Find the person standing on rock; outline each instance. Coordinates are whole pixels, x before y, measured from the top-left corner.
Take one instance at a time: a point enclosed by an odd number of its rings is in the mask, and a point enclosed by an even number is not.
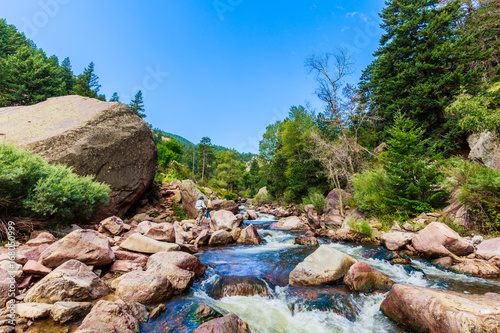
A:
[[[200,224],[201,221],[207,207],[205,204],[204,200],[203,202],[204,197],[202,196],[200,196],[199,201],[198,199],[195,205],[195,209],[197,210],[196,224]]]

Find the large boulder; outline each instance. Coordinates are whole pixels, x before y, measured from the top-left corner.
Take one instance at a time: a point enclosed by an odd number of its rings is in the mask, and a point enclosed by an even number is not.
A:
[[[220,299],[224,297],[235,296],[250,296],[257,295],[265,297],[269,295],[268,287],[265,281],[259,278],[252,276],[235,276],[225,275],[227,276],[222,276],[209,288],[208,293],[213,299]]]
[[[308,224],[305,218],[301,217],[294,216],[290,216],[290,217],[283,218],[281,219],[277,222],[272,223],[270,227],[271,229],[280,230],[309,230],[311,229]]]
[[[233,237],[231,233],[225,230],[219,230],[215,232],[211,235],[208,245],[213,246],[226,245],[233,242],[234,241]]]
[[[341,199],[344,206],[345,205],[346,199],[350,197],[351,197],[347,192],[343,190],[333,189],[334,190],[330,191],[326,197],[327,203],[328,201],[328,206],[332,208],[338,209],[342,208],[340,206]]]
[[[97,181],[109,184],[112,190],[109,203],[101,212],[100,216],[105,217],[112,215],[123,217],[127,211],[153,182],[157,157],[157,152],[150,127],[131,111],[128,106],[115,102],[103,102],[96,99],[72,95],[73,96],[54,97],[35,105],[0,108],[0,131],[8,141],[20,147],[29,148],[34,152],[41,155],[51,163],[60,163],[72,166],[78,175],[91,175]]]
[[[249,220],[256,220],[260,217],[258,215],[255,211],[256,210],[247,210],[246,215],[246,219]]]
[[[470,135],[467,139],[470,148],[469,159],[476,160],[491,168],[496,170],[500,170],[500,144],[494,134],[490,132],[485,132],[483,133]]]
[[[237,242],[238,244],[247,245],[257,245],[262,243],[262,239],[253,225],[254,224],[250,224],[249,226],[242,230],[238,238],[237,237]]]
[[[179,251],[180,247],[178,244],[159,241],[153,239],[145,236],[138,233],[133,233],[123,242],[120,245],[121,248],[133,251],[144,253],[155,253],[163,251]]]
[[[204,194],[201,192],[193,181],[188,179],[182,181],[179,187],[180,191],[181,199],[183,209],[190,218],[197,218],[197,212],[195,208],[196,201]]]
[[[356,260],[346,254],[327,246],[321,245],[317,250],[307,257],[292,270],[289,276],[289,284],[298,286],[301,285],[322,285],[334,283],[342,279],[352,265],[356,263]]]
[[[148,321],[148,312],[145,306],[139,303],[133,302],[125,302],[119,299],[115,302],[100,300],[96,304],[85,318],[75,333],[96,333],[100,332],[131,333],[140,332],[141,328],[140,323]]]
[[[208,266],[200,261],[198,257],[188,253],[182,252],[160,252],[150,256],[147,265],[148,270],[154,266],[161,266],[165,264],[171,264],[183,269],[194,272],[197,277],[203,276]]]
[[[306,216],[309,222],[313,225],[319,224],[320,220],[320,217],[314,208],[315,207],[311,204],[309,204],[304,207],[304,210],[306,214]]]
[[[225,210],[220,210],[216,211],[211,211],[211,219],[210,228],[215,231],[221,230],[225,230],[229,231],[240,226],[241,222],[231,211]]]
[[[92,303],[88,302],[57,302],[52,306],[50,315],[52,319],[56,322],[60,323],[64,323],[75,320],[86,315],[90,311],[92,307]]]
[[[71,259],[75,259],[86,264],[99,266],[108,265],[113,261],[115,257],[110,245],[107,237],[94,230],[84,229],[80,229],[72,232],[60,240],[54,243],[44,250],[40,255],[40,263],[50,268],[54,268]]]
[[[137,302],[146,304],[162,302],[170,298],[174,290],[170,282],[167,277],[146,271],[132,271],[118,278],[119,281],[113,282],[114,286],[116,289],[116,295],[126,302]]]
[[[163,276],[169,280],[173,287],[177,292],[182,292],[187,289],[190,288],[194,281],[195,274],[191,271],[186,270],[172,264],[168,263],[155,263],[148,268],[147,271],[148,272]]]
[[[432,222],[417,234],[412,240],[412,246],[419,252],[431,257],[444,257],[452,255],[463,256],[470,254],[474,251],[474,247],[457,233],[445,224],[438,222]]]
[[[170,223],[157,223],[159,224],[155,224],[144,233],[144,236],[160,241],[169,242],[175,242],[175,231],[173,225]]]
[[[394,282],[367,264],[363,262],[358,262],[351,266],[348,272],[344,277],[344,283],[349,289],[360,292],[364,293],[368,293],[377,290],[390,290]]]
[[[251,332],[248,326],[248,324],[241,320],[237,315],[231,313],[220,318],[213,319],[204,323],[191,333],[249,333]]]
[[[414,233],[392,232],[383,234],[380,238],[380,243],[385,246],[388,250],[392,251],[396,251],[402,249],[406,247],[406,245],[410,244],[414,236]]]
[[[109,293],[109,289],[105,283],[84,264],[77,260],[70,260],[57,268],[34,285],[28,292],[24,300],[25,302],[46,303],[54,303],[60,301],[82,301],[93,300],[104,296]]]
[[[500,261],[500,237],[496,237],[498,238],[494,238],[485,240],[478,245],[476,251],[476,255],[484,259],[499,259]]]
[[[473,259],[466,259],[456,264],[451,266],[449,269],[454,272],[464,274],[471,276],[480,277],[486,277],[491,278],[500,277],[500,268],[496,266],[491,262],[483,260]]]
[[[404,325],[417,332],[434,332],[438,333],[449,332],[500,332],[500,294],[488,293],[481,295],[466,294],[432,288],[419,287],[407,284],[395,284],[381,305],[382,312],[396,323]]]

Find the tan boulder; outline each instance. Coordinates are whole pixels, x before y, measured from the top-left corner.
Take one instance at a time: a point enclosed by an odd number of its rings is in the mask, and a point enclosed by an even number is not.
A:
[[[70,260],[61,265],[34,285],[28,292],[24,300],[25,302],[46,303],[54,303],[60,301],[85,301],[99,298],[108,294],[109,290],[105,283],[84,264],[76,260]]]
[[[381,305],[381,309],[384,314],[397,323],[419,332],[449,333],[456,332],[500,332],[500,294],[490,293],[479,295],[466,294],[432,288],[419,287],[407,284],[394,284]]]
[[[496,237],[498,238],[493,238],[482,241],[481,243],[477,245],[476,254],[478,256],[484,259],[500,259],[500,237]]]
[[[162,302],[170,298],[174,290],[170,282],[167,277],[147,271],[132,271],[122,276],[116,286],[116,295],[126,302],[137,302],[145,304]]]
[[[473,252],[474,250],[473,246],[466,240],[445,224],[438,222],[432,222],[417,234],[412,240],[412,246],[419,252],[431,257],[441,257],[450,256],[450,254],[461,256],[465,256]]]
[[[246,214],[247,220],[257,220],[259,217],[257,213],[253,210],[247,210]]]
[[[241,223],[238,219],[232,212],[225,210],[219,210],[217,211],[212,211],[211,214],[211,226],[210,224],[211,229],[215,231],[222,230],[230,231],[235,228],[239,227]]]
[[[411,241],[415,235],[413,233],[393,232],[383,234],[380,238],[380,243],[385,246],[388,250],[392,251],[396,251],[405,248]]]
[[[200,261],[198,257],[188,253],[182,252],[159,252],[152,255],[149,258],[147,266],[148,269],[153,266],[161,266],[165,264],[171,264],[183,269],[194,272],[197,277],[203,276],[208,266]]]
[[[179,245],[172,243],[163,242],[155,240],[137,233],[133,233],[123,242],[120,245],[121,248],[133,251],[144,253],[155,253],[163,251],[179,251],[180,249]]]
[[[77,174],[94,176],[96,181],[108,183],[112,189],[109,202],[100,215],[104,217],[114,215],[122,217],[152,183],[155,175],[157,152],[151,130],[147,124],[132,112],[128,106],[115,102],[103,102],[92,98],[70,95],[71,96],[54,97],[35,105],[0,108],[0,131],[8,141],[25,148],[29,148],[34,152],[41,155],[51,163],[59,163],[71,166]]]
[[[195,273],[179,267],[169,263],[163,263],[155,262],[148,267],[147,271],[157,275],[161,275],[165,277],[169,280],[173,287],[177,292],[182,292],[192,286],[195,277]]]
[[[289,284],[298,286],[301,285],[322,285],[334,283],[342,279],[349,269],[357,261],[350,256],[332,248],[324,245],[322,245],[317,250],[307,257],[292,270],[289,276]]]
[[[239,244],[246,245],[257,245],[262,243],[262,239],[253,225],[254,224],[250,224],[249,226],[242,230],[237,240],[238,245]]]
[[[38,246],[42,244],[51,244],[57,241],[57,238],[50,233],[46,231],[42,231],[44,232],[41,232],[35,237],[31,239],[26,242],[26,245],[34,246]]]
[[[52,307],[50,313],[51,318],[56,322],[60,323],[64,323],[78,319],[82,317],[87,314],[92,308],[92,303],[88,302],[56,302]]]
[[[102,332],[129,333],[140,332],[141,328],[140,323],[148,321],[148,312],[145,306],[136,302],[125,302],[121,300],[118,300],[114,302],[102,300],[99,300],[89,313],[75,332],[76,333],[97,333]]]
[[[114,254],[111,248],[107,237],[94,230],[80,229],[72,232],[63,238],[46,248],[40,255],[40,263],[47,267],[54,268],[69,260],[75,259],[89,265],[101,266],[110,264],[114,259]]]
[[[204,323],[193,331],[192,333],[249,333],[251,332],[248,326],[248,324],[241,320],[237,315],[231,313],[219,318],[213,319],[208,321]]]
[[[225,230],[218,230],[211,234],[211,236],[208,244],[211,246],[225,245],[229,244],[233,242],[233,239],[232,234]]]
[[[372,292],[376,290],[390,290],[394,282],[378,271],[364,262],[357,262],[351,266],[348,272],[344,277],[344,284],[350,289],[355,291],[364,293],[368,293]]]
[[[203,194],[197,187],[193,181],[188,179],[182,181],[179,187],[180,191],[181,199],[183,209],[190,218],[196,218],[197,214],[195,207],[196,202]]]
[[[10,261],[6,260],[7,261],[1,261],[0,264],[0,269],[2,269],[6,271],[12,276],[14,276],[16,280],[20,279],[23,273],[23,269],[22,271],[23,266],[18,264],[14,261]]]
[[[34,319],[38,319],[48,317],[53,306],[52,304],[34,303],[20,303],[16,305],[16,315],[22,318]]]
[[[270,228],[276,230],[310,230],[310,228],[305,218],[303,218],[295,216],[291,216],[289,217],[283,218],[278,221],[271,224]]]
[[[170,223],[158,223],[153,226],[147,230],[148,231],[144,233],[144,236],[160,241],[169,242],[174,242],[175,240],[175,231],[173,225]]]
[[[124,225],[123,220],[116,216],[112,216],[105,219],[100,222],[100,226],[113,235],[119,235],[124,229]]]
[[[449,269],[454,272],[464,274],[471,276],[480,277],[487,277],[489,278],[500,277],[500,268],[495,265],[494,264],[484,260],[472,259],[466,259],[450,267]]]

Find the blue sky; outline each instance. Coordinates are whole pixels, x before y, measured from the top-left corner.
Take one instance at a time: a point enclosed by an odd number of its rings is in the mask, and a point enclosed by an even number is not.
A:
[[[332,51],[341,46],[351,52],[356,62],[356,71],[348,81],[356,84],[361,72],[372,60],[382,32],[378,15],[384,5],[384,0],[315,1],[207,0],[146,1],[116,0],[0,0],[0,12],[2,17],[22,31],[49,55],[55,54],[61,60],[69,56],[75,73],[79,74],[93,60],[102,86],[101,91],[109,99],[114,91],[118,92],[122,102],[128,103],[139,88],[145,94],[146,121],[163,130],[180,135],[196,144],[204,136],[210,137],[215,144],[237,149],[242,152],[258,152],[258,143],[268,125],[284,118],[292,105],[303,105],[308,101],[315,109],[322,110],[322,105],[314,95],[315,83],[304,66],[305,59],[312,54]]]

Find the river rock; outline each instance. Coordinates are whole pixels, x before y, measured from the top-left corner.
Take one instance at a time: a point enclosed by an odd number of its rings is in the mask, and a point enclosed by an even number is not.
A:
[[[94,230],[80,229],[72,232],[60,240],[46,248],[40,255],[40,263],[50,268],[54,268],[69,260],[74,259],[90,265],[101,266],[110,264],[114,259],[114,254],[111,248],[107,237]]]
[[[128,106],[115,102],[103,102],[92,98],[70,95],[71,96],[54,97],[35,105],[0,108],[0,131],[8,141],[18,146],[29,149],[42,156],[51,163],[59,163],[71,166],[77,174],[94,176],[96,181],[108,183],[112,190],[109,203],[102,211],[102,216],[116,215],[122,217],[152,183],[155,175],[157,152],[150,127],[132,112]]]
[[[225,276],[221,276],[209,289],[208,293],[212,298],[217,299],[230,296],[249,296],[258,295],[264,297],[269,295],[267,284],[262,279],[252,276],[233,276],[227,275]]]
[[[5,260],[7,261],[1,261],[0,264],[0,269],[6,270],[10,275],[15,277],[16,281],[20,279],[23,273],[23,269],[22,271],[23,266],[18,264],[14,261],[9,261]]]
[[[454,272],[476,277],[487,277],[489,278],[500,277],[500,269],[492,263],[484,260],[472,259],[466,259],[450,267],[450,270]]]
[[[36,247],[26,251],[21,254],[24,256],[25,256],[27,260],[39,261],[41,253],[50,246],[48,245],[50,244],[43,244]]]
[[[343,278],[353,264],[356,263],[356,260],[345,254],[328,246],[322,245],[317,250],[307,257],[292,270],[289,276],[289,284],[297,286],[304,285],[321,285],[330,284],[338,281]]]
[[[155,263],[150,266],[147,270],[149,272],[166,277],[171,283],[174,289],[178,292],[182,292],[191,287],[194,281],[195,273],[178,267],[172,264],[166,263]]]
[[[20,303],[16,305],[16,313],[19,317],[31,319],[38,319],[50,316],[51,309],[53,305],[49,304],[37,303]]]
[[[217,211],[220,210],[226,210],[231,212],[234,214],[238,214],[239,210],[239,206],[238,205],[235,201],[231,200],[213,200],[212,202],[213,210]]]
[[[251,332],[248,326],[248,324],[241,320],[237,315],[231,313],[220,318],[210,320],[206,322],[193,331],[192,333],[249,333]]]
[[[163,242],[155,240],[145,236],[138,233],[133,233],[123,242],[120,245],[121,248],[133,251],[144,253],[155,253],[163,251],[179,251],[180,249],[179,245],[172,243]]]
[[[42,244],[51,244],[57,241],[57,238],[50,233],[46,231],[45,231],[38,233],[37,236],[31,239],[26,242],[26,245],[33,246],[38,246]]]
[[[78,319],[89,313],[92,308],[92,303],[88,302],[56,302],[52,307],[50,311],[50,316],[54,321],[62,324],[71,321]]]
[[[28,260],[28,261],[23,267],[23,273],[29,275],[29,274],[40,275],[44,276],[48,274],[53,270],[37,262],[32,260]]]
[[[253,210],[247,210],[247,220],[257,220],[259,217],[257,213]]]
[[[395,284],[381,305],[381,309],[384,314],[394,321],[418,332],[498,332],[500,328],[500,294],[488,293],[484,295],[476,295],[466,294],[432,288],[419,287],[407,284]]]
[[[144,270],[143,266],[140,262],[136,262],[129,260],[115,260],[109,269],[110,272],[125,273],[132,272],[130,271],[140,270],[140,271]]]
[[[405,248],[407,244],[410,244],[412,240],[415,235],[411,233],[396,232],[384,233],[380,238],[380,243],[385,246],[388,250],[392,251],[396,251]]]
[[[432,260],[432,265],[440,269],[446,270],[450,268],[453,264],[453,259],[450,257],[442,257],[437,259],[436,258],[433,262]]]
[[[169,242],[174,242],[175,240],[175,231],[173,225],[169,223],[159,223],[152,226],[145,234],[144,232],[144,236],[160,241]]]
[[[314,208],[315,207],[311,204],[307,204],[309,205],[304,206],[304,210],[307,218],[312,225],[316,225],[319,224],[320,220],[320,217]]]
[[[233,238],[231,234],[225,230],[218,230],[212,234],[209,241],[209,245],[212,246],[225,245],[233,242]]]
[[[348,272],[344,277],[344,283],[348,288],[352,290],[364,293],[368,293],[372,292],[376,290],[390,290],[394,282],[367,264],[363,262],[357,262],[351,266]]]
[[[113,235],[119,235],[124,229],[124,225],[123,220],[116,216],[112,216],[105,219],[100,222],[100,226]]]
[[[148,312],[145,306],[139,303],[133,302],[125,302],[119,299],[115,302],[100,300],[96,304],[85,318],[75,333],[96,333],[100,332],[105,333],[109,332],[122,333],[132,333],[141,331],[140,323],[148,321]]]
[[[220,210],[216,211],[211,211],[211,221],[210,228],[215,231],[222,230],[230,231],[235,228],[239,227],[241,223],[233,213],[229,211],[225,210]]]
[[[303,236],[302,236],[295,238],[294,243],[297,244],[309,246],[319,246],[319,243],[317,239],[311,231],[309,231]]]
[[[365,236],[365,235],[353,229],[349,228],[341,228],[336,230],[329,234],[330,237],[332,242],[340,242],[357,243],[355,244],[362,243],[372,243],[373,241]]]
[[[144,234],[150,230],[148,229],[150,229],[156,225],[156,223],[146,220],[147,221],[143,221],[139,222],[135,230],[135,231],[139,233]]]
[[[92,300],[107,295],[109,292],[107,285],[84,264],[77,260],[69,260],[57,268],[34,285],[28,292],[24,300],[26,302],[47,303],[51,304],[60,301],[83,301]]]
[[[126,251],[119,250],[115,250],[117,251],[114,251],[116,260],[127,260],[135,262],[143,263],[144,265],[145,266],[149,258],[149,256],[143,254]]]
[[[116,287],[116,295],[126,302],[137,302],[146,304],[151,303],[156,303],[164,301],[170,298],[174,290],[170,282],[167,277],[147,271],[132,271],[118,278],[119,282],[112,285]]]
[[[183,269],[190,271],[195,273],[196,277],[202,277],[208,267],[206,264],[202,263],[198,257],[184,252],[160,252],[150,256],[147,266],[148,269],[154,266],[160,266],[164,264],[171,264]]]
[[[181,199],[183,209],[190,218],[196,218],[197,214],[195,207],[196,202],[203,194],[197,187],[193,181],[188,179],[182,181],[179,187],[180,191]]]
[[[487,260],[495,258],[500,259],[500,237],[496,237],[498,238],[493,238],[485,240],[478,245],[477,244],[476,255],[482,258]]]
[[[10,275],[8,271],[5,270],[0,268],[0,308],[3,308],[8,300],[10,299],[9,292],[11,285],[15,288],[17,287],[15,281],[12,280]]]
[[[438,222],[432,222],[417,234],[412,240],[412,246],[419,252],[431,257],[440,257],[449,256],[452,254],[459,256],[465,256],[473,252],[474,250],[473,246],[467,241],[445,224]]]
[[[249,226],[242,230],[237,241],[238,244],[247,245],[257,245],[262,243],[262,239],[253,225],[254,224],[250,224]]]
[[[222,314],[204,303],[199,303],[192,306],[187,315],[185,321],[190,324],[189,326],[196,324],[199,325],[203,323],[213,319],[222,317]]]
[[[310,228],[305,218],[301,218],[296,216],[291,216],[289,217],[283,218],[278,221],[271,224],[270,229],[279,230],[310,230]]]
[[[334,227],[339,228],[341,227],[344,219],[341,215],[339,210],[331,207],[327,207],[324,209],[323,220],[325,224],[330,225]]]
[[[212,230],[207,228],[208,229],[204,229],[198,233],[197,237],[195,240],[195,246],[200,246],[207,245],[210,239],[212,232]]]

